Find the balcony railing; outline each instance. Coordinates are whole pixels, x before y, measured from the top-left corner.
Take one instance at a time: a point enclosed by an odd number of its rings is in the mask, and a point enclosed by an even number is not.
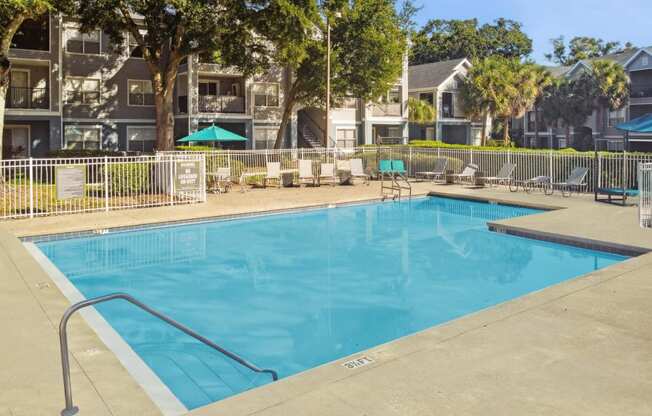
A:
[[[631,93],[630,97],[633,98],[648,98],[652,97],[652,84],[633,84],[631,88]]]
[[[402,116],[401,106],[402,107],[400,103],[379,103],[373,105],[372,110],[372,115],[377,117],[396,116]]]
[[[9,87],[6,103],[6,108],[19,109],[49,109],[49,104],[48,89],[46,88]]]
[[[206,113],[245,113],[245,102],[244,97],[236,96],[222,96],[200,95],[199,98],[199,112]]]

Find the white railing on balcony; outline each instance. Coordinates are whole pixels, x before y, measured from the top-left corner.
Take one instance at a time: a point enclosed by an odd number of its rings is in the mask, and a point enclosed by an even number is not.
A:
[[[638,171],[638,182],[640,199],[639,204],[639,210],[640,226],[644,228],[652,228],[652,163],[640,163]]]
[[[205,160],[202,154],[160,154],[154,156],[120,157],[24,159],[0,161],[0,219],[18,218],[147,207],[192,203],[205,201]]]
[[[401,103],[373,103],[372,106],[372,115],[375,117],[400,117],[402,114],[402,107]]]

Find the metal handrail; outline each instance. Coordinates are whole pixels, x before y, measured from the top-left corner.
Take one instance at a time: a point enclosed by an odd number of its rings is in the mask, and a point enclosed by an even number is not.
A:
[[[59,332],[65,401],[66,408],[61,412],[62,416],[68,416],[76,414],[79,409],[73,405],[70,378],[70,370],[67,335],[67,323],[70,317],[77,311],[86,307],[116,299],[122,299],[129,302],[210,347],[218,351],[242,365],[257,373],[269,373],[274,381],[278,380],[278,375],[276,371],[269,369],[262,369],[247,361],[241,357],[225,349],[180,323],[153,309],[125,293],[114,293],[111,294],[85,300],[71,305],[65,312],[61,320],[59,327]]]

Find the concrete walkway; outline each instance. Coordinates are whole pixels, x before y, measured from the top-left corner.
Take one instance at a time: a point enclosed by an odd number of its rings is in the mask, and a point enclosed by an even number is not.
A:
[[[366,355],[375,361],[354,371],[341,366],[341,360],[191,412],[195,415],[390,415],[475,414],[652,415],[652,271],[652,254],[645,255],[370,350],[354,357]],[[0,344],[0,415],[57,415],[63,406],[57,331],[58,321],[68,302],[15,237],[49,234],[311,206],[378,198],[377,183],[368,186],[266,190],[211,196],[206,204],[43,218],[5,222],[0,227],[0,326],[5,342]],[[559,208],[545,213],[495,223],[505,231],[524,231],[564,237],[576,243],[598,243],[641,252],[652,249],[652,232],[639,229],[636,220],[636,208],[596,204],[588,197],[565,198],[510,193],[505,190],[474,190],[423,183],[415,185],[415,195],[430,192]],[[87,415],[144,415],[161,413],[94,333],[81,319],[75,318],[70,325],[74,400]]]

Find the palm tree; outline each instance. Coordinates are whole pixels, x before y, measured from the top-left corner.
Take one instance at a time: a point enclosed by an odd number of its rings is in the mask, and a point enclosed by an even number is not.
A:
[[[535,141],[538,145],[539,139],[539,108],[543,99],[544,99],[544,94],[547,88],[553,84],[554,79],[552,75],[548,70],[541,66],[537,66],[535,69],[537,78],[537,85],[538,93],[533,105],[533,108],[535,116],[534,122],[535,132]]]
[[[436,111],[435,107],[426,101],[411,97],[408,100],[408,107],[409,121],[415,123],[422,125],[430,123],[434,123],[436,119]]]
[[[509,119],[523,117],[528,110],[532,108],[535,104],[542,91],[540,83],[543,77],[540,67],[532,63],[527,62],[523,63],[518,60],[509,60],[506,66],[505,75],[506,84],[503,90],[505,104],[501,108],[501,112],[505,119],[505,127],[504,138],[505,144],[509,144],[510,140],[508,126]]]
[[[501,67],[502,62],[501,58],[489,57],[476,62],[469,71],[466,78],[461,87],[461,96],[462,105],[466,114],[471,118],[481,117],[483,123],[482,132],[481,144],[485,145],[487,135],[486,128],[489,116],[494,116],[496,113],[496,99],[497,93],[500,89]]]
[[[615,110],[623,108],[628,101],[630,92],[628,78],[622,66],[612,61],[602,60],[597,60],[592,63],[591,70],[583,76],[590,86],[594,101],[594,107],[597,111],[598,127],[602,132],[606,129],[605,116],[606,109]]]

